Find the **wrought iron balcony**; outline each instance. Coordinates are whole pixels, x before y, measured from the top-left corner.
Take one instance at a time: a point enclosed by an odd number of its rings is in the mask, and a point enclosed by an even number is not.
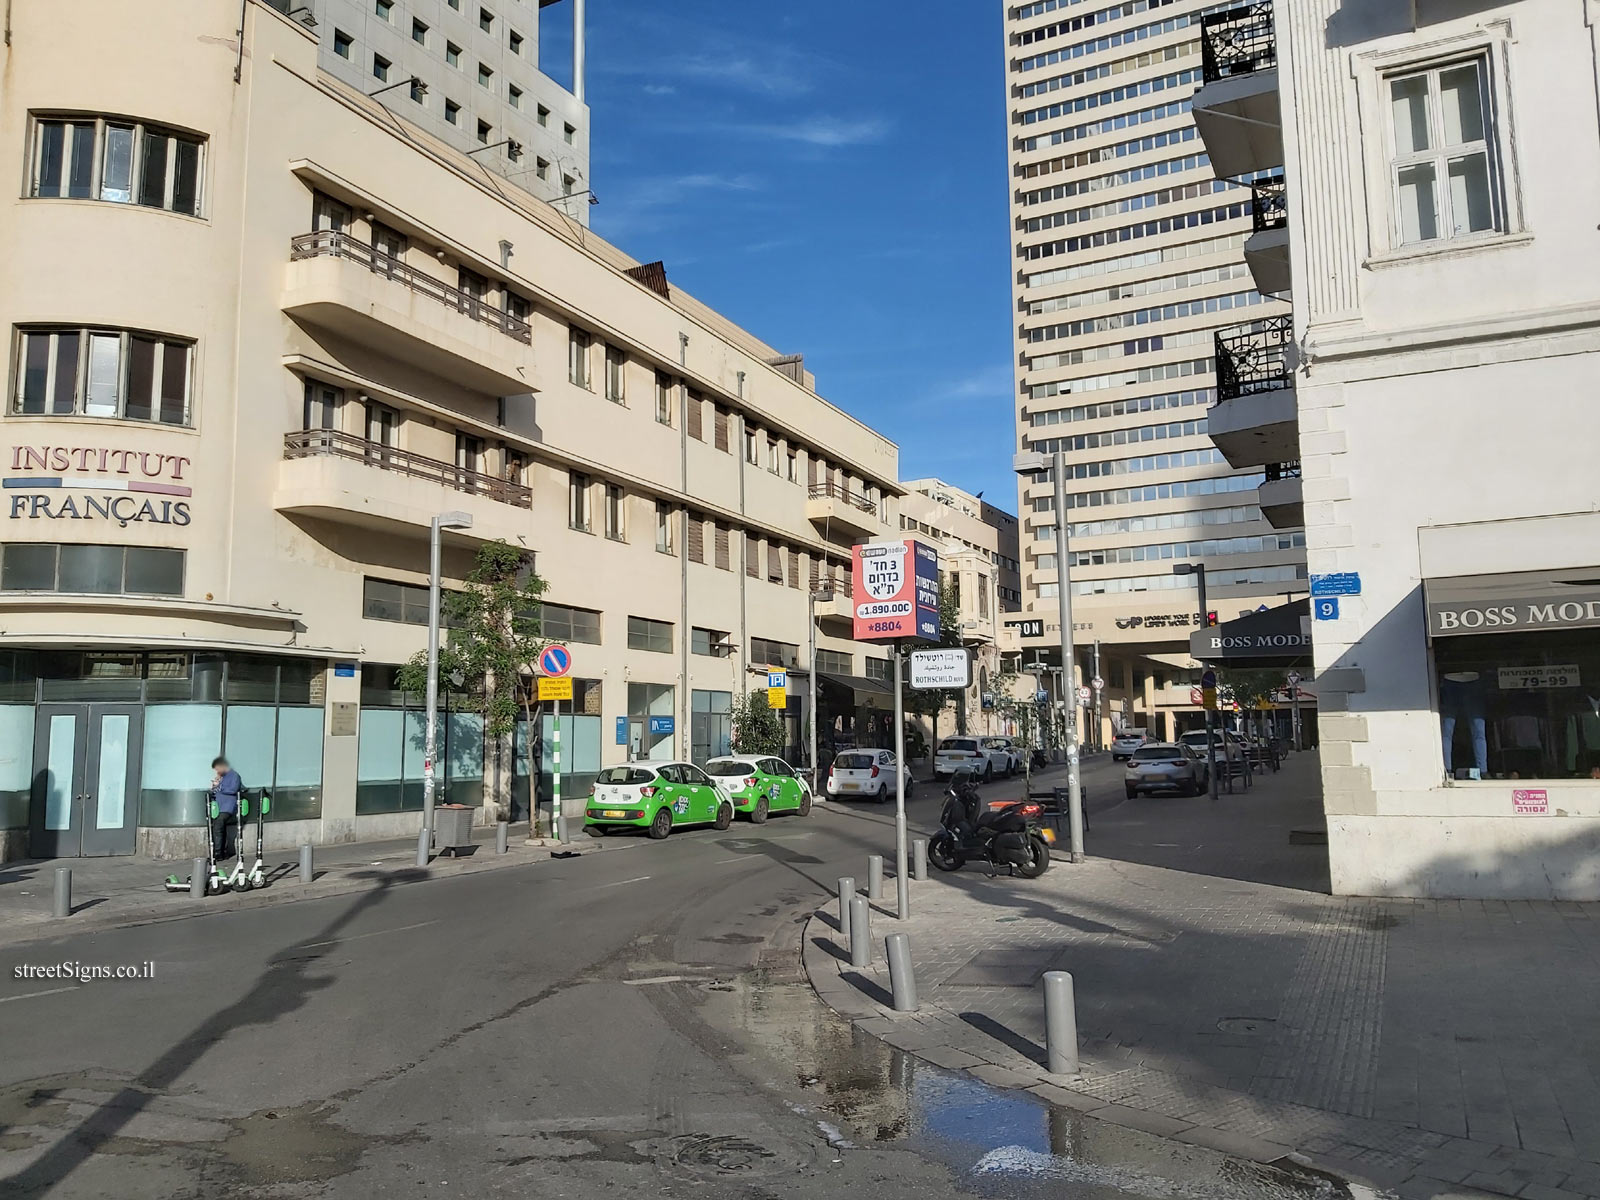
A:
[[[286,433],[284,458],[291,460],[319,456],[327,456],[361,462],[376,468],[447,487],[458,491],[531,510],[532,492],[529,486],[399,449],[336,430],[314,429]]]
[[[1203,17],[1201,40],[1203,81],[1207,83],[1274,68],[1277,63],[1272,4],[1267,2],[1245,4]]]
[[[854,492],[843,486],[829,482],[809,485],[808,497],[812,499],[831,498],[839,499],[851,507],[868,514],[876,514],[878,508],[873,501],[860,493]]]
[[[1244,326],[1217,332],[1215,338],[1217,395],[1219,403],[1249,394],[1292,386],[1293,368],[1291,350],[1293,335],[1292,315],[1285,315],[1259,319]]]
[[[1263,466],[1265,482],[1277,482],[1288,479],[1296,479],[1301,477],[1301,463],[1297,460],[1286,462],[1270,463]]]
[[[1257,180],[1251,184],[1251,202],[1252,228],[1255,233],[1287,228],[1286,180],[1281,174],[1270,178]]]
[[[415,292],[456,310],[522,343],[531,345],[531,327],[528,322],[491,305],[475,295],[450,286],[348,234],[329,230],[296,235],[291,241],[291,261],[328,256],[356,262],[378,275],[396,282]]]

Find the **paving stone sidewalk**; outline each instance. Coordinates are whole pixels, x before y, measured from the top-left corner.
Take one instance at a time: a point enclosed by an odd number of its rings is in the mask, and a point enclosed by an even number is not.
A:
[[[1079,866],[1057,861],[1040,881],[989,877],[978,867],[912,884],[913,918],[903,926],[892,917],[893,884],[874,919],[875,967],[852,972],[830,905],[808,923],[804,963],[821,998],[865,1030],[918,1057],[1140,1129],[1268,1161],[1292,1150],[1320,1165],[1412,1198],[1492,1194],[1551,1200],[1600,1195],[1600,904],[1349,899],[1129,862],[1093,858]],[[1061,1078],[1045,1072],[1041,973],[1058,968],[1073,973],[1083,1057],[1081,1076]],[[897,930],[909,933],[922,1005],[915,1015],[892,1014],[881,938]]]
[[[268,850],[264,856],[270,886],[250,893],[213,895],[201,900],[165,891],[161,882],[171,872],[187,880],[190,864],[137,856],[43,860],[29,859],[0,863],[0,945],[66,935],[92,928],[108,928],[243,907],[258,907],[365,890],[383,883],[411,882],[544,861],[564,848],[527,844],[527,822],[511,827],[507,854],[496,854],[494,827],[474,827],[474,851],[460,857],[435,856],[427,871],[415,868],[416,838],[336,844],[315,847],[315,881],[303,885],[298,877],[299,849]],[[73,914],[63,920],[52,917],[54,873],[59,866],[72,869]],[[581,853],[609,852],[627,845],[584,838],[565,849]]]

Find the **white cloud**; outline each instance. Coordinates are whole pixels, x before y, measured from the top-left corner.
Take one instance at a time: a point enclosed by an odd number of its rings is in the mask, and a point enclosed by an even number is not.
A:
[[[846,119],[820,115],[798,119],[791,122],[747,125],[730,127],[728,131],[795,141],[814,146],[832,148],[880,142],[889,132],[892,123],[882,118]]]

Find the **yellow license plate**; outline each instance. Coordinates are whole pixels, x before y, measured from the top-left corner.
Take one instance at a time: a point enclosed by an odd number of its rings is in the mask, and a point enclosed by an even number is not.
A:
[[[1047,827],[1041,830],[1041,835],[1047,844],[1054,844],[1056,838],[1055,831]]]
[[[607,818],[620,819],[624,817],[624,810],[611,809],[602,811],[601,816]]]

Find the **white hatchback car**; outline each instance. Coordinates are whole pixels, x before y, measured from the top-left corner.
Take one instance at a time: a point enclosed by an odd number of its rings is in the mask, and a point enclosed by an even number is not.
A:
[[[856,748],[838,752],[829,769],[826,781],[827,794],[836,797],[865,797],[884,804],[895,796],[894,751],[874,748]],[[902,768],[905,796],[910,797],[913,790],[913,782],[909,768]]]
[[[934,772],[936,778],[952,777],[962,771],[968,771],[980,780],[987,780],[1008,773],[1011,760],[1008,752],[1000,747],[990,748],[985,743],[1001,740],[967,736],[955,736],[942,739],[935,753]]]
[[[1004,755],[1005,763],[1001,773],[1008,775],[1013,775],[1024,767],[1024,752],[1009,737],[984,737],[980,740],[985,750],[991,753],[997,751]]]
[[[1111,753],[1113,761],[1129,760],[1134,752],[1151,740],[1147,731],[1143,728],[1130,728],[1124,730],[1114,738],[1111,744]]]

